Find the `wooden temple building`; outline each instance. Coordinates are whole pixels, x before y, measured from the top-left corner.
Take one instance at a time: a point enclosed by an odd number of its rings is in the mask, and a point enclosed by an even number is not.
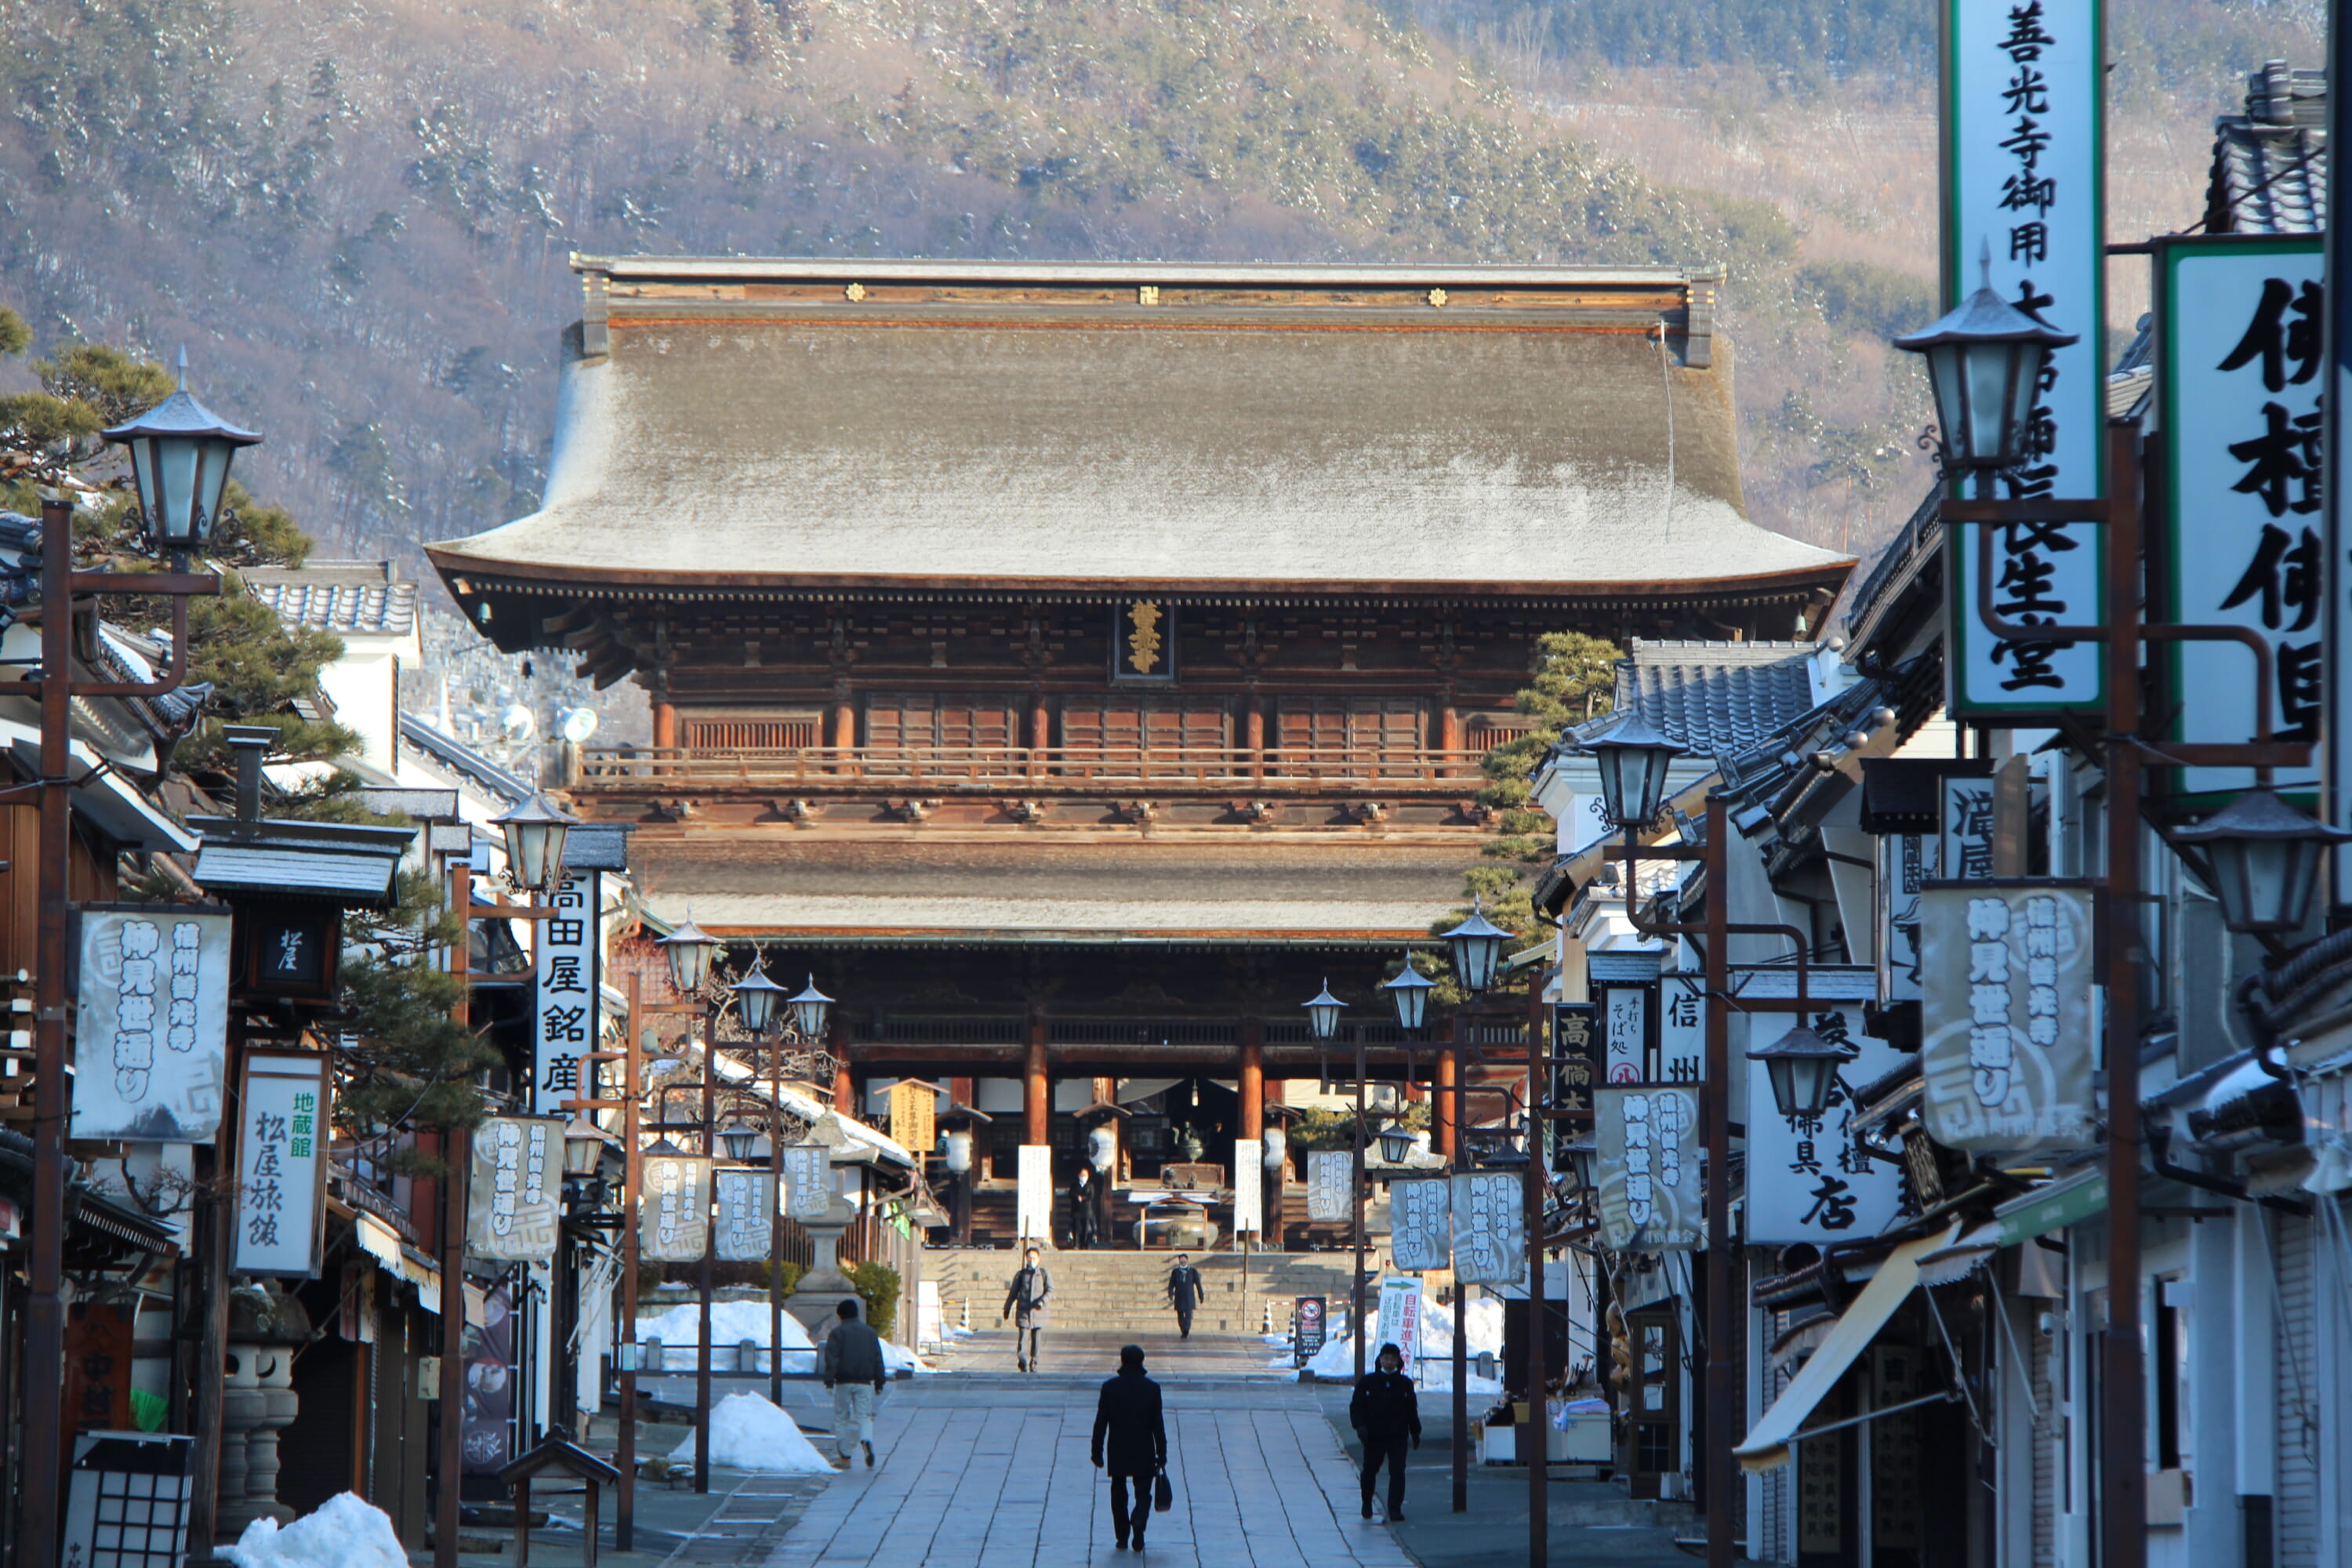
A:
[[[1512,705],[1540,633],[1573,627],[1615,638],[1809,636],[1852,563],[1750,523],[1737,471],[1731,349],[1713,330],[1717,273],[1674,268],[1093,265],[578,258],[584,313],[565,339],[552,469],[541,511],[429,552],[466,615],[502,649],[568,649],[601,684],[631,678],[651,693],[654,745],[584,751],[566,784],[583,817],[633,823],[631,869],[653,915],[762,946],[777,977],[837,996],[848,1073],[860,1087],[921,1077],[985,1112],[980,1173],[1009,1185],[1021,1144],[1051,1144],[1066,1186],[1089,1103],[1120,1101],[1121,1176],[1146,1180],[1193,1134],[1214,1163],[1259,1132],[1271,1081],[1318,1076],[1300,1005],[1328,978],[1393,1077],[1404,1059],[1375,986],[1400,949],[1463,901],[1463,874],[1496,825],[1476,800],[1485,750],[1525,730]]]

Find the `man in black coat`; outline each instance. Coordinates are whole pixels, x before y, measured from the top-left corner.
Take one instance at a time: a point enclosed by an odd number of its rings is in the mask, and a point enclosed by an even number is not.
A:
[[[1168,1277],[1167,1296],[1179,1319],[1181,1338],[1188,1339],[1192,1321],[1202,1289],[1202,1277],[1196,1268],[1190,1264],[1188,1255],[1180,1252]]]
[[[1121,1348],[1119,1373],[1102,1385],[1090,1444],[1095,1468],[1105,1468],[1108,1445],[1108,1471],[1111,1483],[1112,1514],[1117,1547],[1142,1552],[1146,1525],[1151,1515],[1153,1478],[1166,1467],[1167,1447],[1160,1388],[1144,1373],[1144,1351],[1131,1343]],[[1128,1494],[1130,1482],[1133,1488],[1132,1507]]]
[[[1362,1444],[1361,1492],[1363,1519],[1372,1518],[1372,1501],[1381,1464],[1385,1460],[1390,1468],[1388,1518],[1392,1522],[1402,1520],[1407,1437],[1414,1448],[1420,1445],[1422,1434],[1414,1384],[1402,1374],[1403,1354],[1395,1343],[1384,1343],[1379,1351],[1375,1371],[1358,1382],[1350,1403],[1349,1418]]]

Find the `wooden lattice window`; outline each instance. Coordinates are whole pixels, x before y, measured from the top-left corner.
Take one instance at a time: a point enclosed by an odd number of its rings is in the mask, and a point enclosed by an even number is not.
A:
[[[1021,744],[1018,711],[1013,698],[920,693],[898,694],[876,693],[866,698],[865,745],[873,750],[1002,750]]]
[[[1465,727],[1465,744],[1469,750],[1482,752],[1525,738],[1534,732],[1534,721],[1525,715],[1480,713],[1469,716]]]
[[[1423,705],[1419,699],[1285,699],[1279,702],[1277,744],[1286,752],[1365,755],[1380,755],[1418,752],[1423,746]]]
[[[1222,751],[1228,745],[1228,718],[1224,703],[1193,699],[1119,698],[1102,700],[1068,700],[1063,706],[1061,743],[1068,749],[1121,754],[1147,750],[1162,753]]]
[[[696,749],[726,750],[793,750],[814,748],[819,743],[819,716],[814,712],[744,712],[683,713],[681,717],[685,746]]]

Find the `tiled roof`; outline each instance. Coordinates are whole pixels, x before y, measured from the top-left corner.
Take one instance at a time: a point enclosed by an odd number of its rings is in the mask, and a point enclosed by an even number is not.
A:
[[[2327,98],[2325,70],[2291,68],[2284,60],[2272,60],[2250,76],[2246,114],[2219,117],[2204,226],[2212,233],[2308,234],[2323,231],[2326,220]]]
[[[289,625],[341,633],[405,635],[416,626],[417,586],[393,579],[391,563],[329,562],[300,568],[256,569],[241,574],[252,596],[268,605]]]
[[[1815,703],[1810,663],[1818,650],[1814,644],[1782,641],[1734,642],[1633,639],[1629,658],[1620,661],[1612,714],[1577,730],[1579,736],[1596,735],[1613,726],[1618,716],[1634,710],[1657,730],[1697,753],[1711,754],[1743,749],[1810,711]]]

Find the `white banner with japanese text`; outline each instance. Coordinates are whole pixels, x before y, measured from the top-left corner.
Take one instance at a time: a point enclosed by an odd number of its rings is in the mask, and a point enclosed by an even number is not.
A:
[[[1052,1147],[1045,1144],[1024,1144],[1019,1147],[1017,1170],[1016,1213],[1019,1237],[1024,1242],[1050,1248],[1054,1245],[1053,1216],[1055,1193],[1052,1173]]]
[[[1234,1235],[1263,1234],[1262,1203],[1263,1142],[1258,1139],[1235,1140],[1232,1181]]]
[[[1985,282],[2019,310],[2079,341],[2054,352],[2029,423],[2025,462],[2000,480],[2004,499],[2094,498],[2105,494],[2102,11],[2098,0],[1948,0],[1943,115],[1945,305],[1956,306]],[[2085,625],[2104,620],[2104,530],[2083,523],[2021,522],[1950,528],[1948,692],[1954,718],[2095,710],[2105,703],[2102,644],[1996,640],[1978,621],[1979,529],[1993,531],[1993,609],[2011,622]]]
[[[1855,1110],[1851,1090],[1894,1071],[1906,1056],[1883,1040],[1864,1035],[1861,1006],[1828,1007],[1801,1020],[1824,1039],[1855,1052],[1838,1070],[1838,1082],[1824,1116],[1815,1120],[1779,1115],[1765,1062],[1748,1061],[1748,1196],[1745,1210],[1746,1240],[1751,1245],[1815,1244],[1877,1236],[1899,1211],[1903,1184],[1898,1168],[1861,1152],[1850,1127]],[[1795,1026],[1799,1017],[1782,1012],[1745,1015],[1748,1048],[1769,1043]]]
[[[2086,887],[2054,883],[2006,882],[1928,888],[1922,895],[1922,1029],[1923,1121],[1937,1142],[1973,1153],[2017,1153],[2086,1149],[2095,1146],[2091,995],[2095,973],[2092,893]]]
[[[1452,1176],[1451,1213],[1454,1275],[1458,1283],[1493,1285],[1517,1283],[1525,1278],[1527,1268],[1524,1180],[1517,1173],[1475,1173]]]
[[[467,1251],[472,1257],[488,1260],[548,1262],[556,1255],[561,1214],[564,1119],[499,1117],[485,1121],[472,1134]]]
[[[1700,1247],[1703,1238],[1698,1105],[1695,1091],[1672,1086],[1603,1089],[1596,1095],[1597,1194],[1603,1245],[1613,1250],[1686,1250]]]
[[[1605,1054],[1604,1079],[1612,1084],[1644,1081],[1650,1076],[1649,1055],[1650,1036],[1649,1024],[1654,986],[1645,984],[1611,985],[1600,991],[1600,1011]]]
[[[717,1221],[714,1253],[719,1261],[765,1261],[772,1256],[776,1209],[774,1178],[772,1172],[740,1168],[720,1168],[714,1173]]]
[[[318,1274],[327,1148],[330,1058],[325,1052],[255,1050],[247,1053],[243,1067],[237,1150],[236,1224],[230,1268],[234,1273],[311,1278]]]
[[[79,959],[70,1134],[75,1139],[211,1143],[223,1114],[232,916],[159,906],[132,910],[90,908],[78,911]]]
[[[558,913],[537,924],[534,956],[534,1111],[545,1115],[561,1114],[562,1100],[582,1098],[581,1058],[598,1047],[601,1008],[600,872],[572,872],[544,899]]]
[[[1345,1151],[1312,1151],[1307,1157],[1307,1211],[1310,1221],[1331,1222],[1349,1217],[1353,1188],[1352,1154]]]
[[[700,1261],[708,1246],[710,1159],[692,1156],[654,1156],[643,1160],[639,1244],[640,1258],[653,1262]]]
[[[1451,1181],[1445,1176],[1392,1181],[1390,1185],[1392,1263],[1398,1269],[1413,1272],[1448,1268],[1451,1245]]]
[[[2150,552],[2161,620],[2246,627],[2271,648],[2270,719],[2276,740],[2318,741],[2323,657],[2323,349],[2322,239],[2315,236],[2210,237],[2160,241],[2158,392],[2167,483]],[[2242,744],[2254,739],[2253,713],[2260,680],[2254,652],[2238,642],[2168,642],[2158,656],[2173,741]],[[2254,783],[2251,769],[2189,768],[2179,774],[2179,789],[2191,795],[2245,790]],[[2314,766],[2278,772],[2274,787],[2296,793],[2315,789],[2320,771]]]
[[[830,1148],[823,1145],[787,1145],[782,1152],[787,1199],[786,1215],[795,1220],[822,1219],[830,1212],[834,1193]]]

